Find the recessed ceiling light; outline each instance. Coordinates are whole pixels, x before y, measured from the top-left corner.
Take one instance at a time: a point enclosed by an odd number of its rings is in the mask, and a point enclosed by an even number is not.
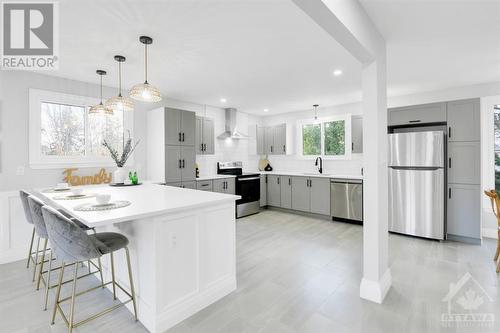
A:
[[[266,108],[262,111],[267,112],[270,110]]]
[[[226,103],[227,102],[226,98],[221,98],[220,101],[222,103]]]
[[[333,73],[334,76],[338,76],[342,75],[343,71],[342,73],[342,70],[338,69],[336,70],[334,70]]]

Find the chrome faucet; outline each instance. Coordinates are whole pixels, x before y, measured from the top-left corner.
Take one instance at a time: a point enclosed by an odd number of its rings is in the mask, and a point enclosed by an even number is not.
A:
[[[318,166],[318,159],[319,161],[319,168],[318,170],[320,174],[322,174],[323,168],[323,162],[321,157],[317,157],[315,161],[315,166]]]

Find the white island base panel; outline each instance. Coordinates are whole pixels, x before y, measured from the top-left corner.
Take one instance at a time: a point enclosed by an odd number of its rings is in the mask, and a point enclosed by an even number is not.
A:
[[[226,202],[202,208],[195,208],[190,211],[135,220],[97,228],[98,232],[115,231],[126,235],[130,241],[129,247],[137,299],[139,321],[151,332],[156,333],[163,332],[230,293],[236,289],[235,217],[235,202]],[[114,253],[116,280],[128,290],[130,289],[124,250]],[[102,264],[106,282],[111,279],[109,255]],[[120,300],[125,300],[129,297],[117,287],[117,294]],[[131,301],[126,306],[132,313],[133,309]]]

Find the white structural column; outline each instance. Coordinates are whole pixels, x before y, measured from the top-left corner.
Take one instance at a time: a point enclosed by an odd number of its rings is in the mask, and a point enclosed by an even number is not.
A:
[[[384,40],[371,20],[357,0],[294,0],[292,1],[355,57],[362,65],[363,117],[363,132],[364,184],[363,188],[364,194],[363,258],[363,277],[360,287],[360,296],[373,302],[382,303],[391,285],[391,275],[388,266],[388,189],[387,166],[387,113],[386,90],[386,49]]]

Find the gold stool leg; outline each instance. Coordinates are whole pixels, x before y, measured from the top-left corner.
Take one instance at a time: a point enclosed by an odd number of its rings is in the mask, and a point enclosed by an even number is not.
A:
[[[53,255],[53,251],[51,249],[50,253],[49,264],[47,277],[45,289],[45,296],[44,311],[48,310],[47,309],[48,299],[48,295],[50,283],[52,266]]]
[[[114,263],[114,259],[113,252],[110,253],[111,265],[112,282],[113,296],[114,300],[116,300],[116,293],[115,276]]]
[[[45,258],[46,249],[47,249],[48,238],[44,240],[44,244],[40,266],[39,274],[38,275],[37,286],[36,290],[39,290],[41,278],[42,276],[44,264]]]
[[[35,261],[34,265],[33,274],[32,282],[36,281],[35,280],[36,272],[38,264],[38,254],[40,241],[40,237],[38,237],[36,250],[35,257]]]
[[[97,258],[99,270],[101,282],[102,289],[103,288],[105,287],[104,282],[102,270],[102,266],[101,259],[100,257],[98,258]]]
[[[53,312],[52,317],[51,324],[52,326],[55,322],[55,318],[58,305],[59,304],[60,294],[62,283],[64,272],[65,267],[65,263],[64,260],[61,264],[61,267],[59,275],[58,284],[58,285],[54,302]]]
[[[130,260],[130,256],[129,252],[128,247],[125,247],[127,262],[129,277],[130,288],[131,292],[133,305],[134,309],[135,320],[138,321],[137,313],[136,300],[134,287],[132,273]]]
[[[32,250],[34,241],[35,233],[35,228],[33,227],[32,235],[30,243],[28,256],[27,265],[26,267],[29,268],[30,261],[32,260]]]
[[[69,322],[69,328],[67,332],[72,333],[74,318],[75,298],[77,279],[78,267],[78,263],[75,263],[74,267],[75,271],[74,272],[73,283],[71,301],[70,313]]]

